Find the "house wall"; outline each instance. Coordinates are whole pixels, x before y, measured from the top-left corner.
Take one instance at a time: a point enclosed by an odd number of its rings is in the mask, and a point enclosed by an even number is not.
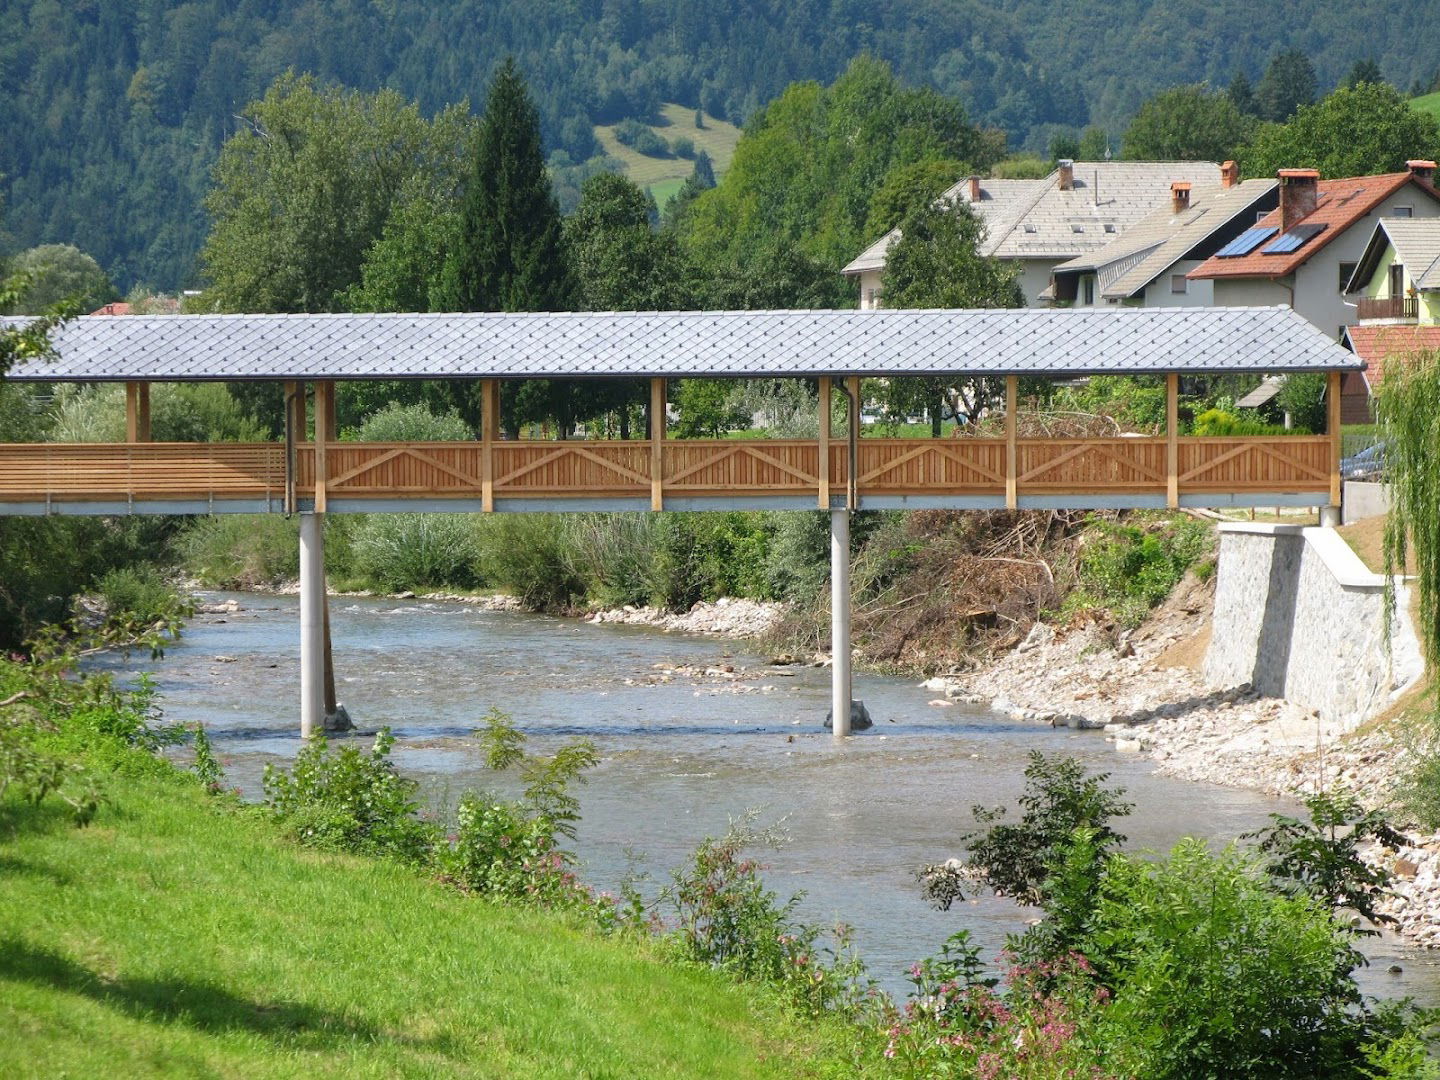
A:
[[[1052,269],[1063,260],[1057,259],[1025,259],[1012,261],[1018,264],[1019,272],[1018,282],[1024,295],[1027,307],[1048,307],[1049,303],[1040,299],[1039,294],[1049,286]],[[878,269],[860,272],[860,310],[868,310],[883,307],[882,270]]]
[[[860,310],[872,310],[881,306],[880,301],[880,292],[881,270],[876,270],[863,271],[859,276],[860,282]]]
[[[1341,409],[1341,425],[1360,424],[1369,424],[1374,422],[1369,388],[1362,372],[1346,372],[1342,378]]]
[[[1291,292],[1287,281],[1275,281],[1259,278],[1219,278],[1213,280],[1213,301],[1215,306],[1288,306],[1291,302]]]
[[[1182,260],[1174,265],[1144,290],[1140,305],[1148,308],[1161,307],[1209,307],[1215,304],[1215,282],[1209,279],[1187,280],[1187,291],[1183,294],[1172,293],[1171,275],[1185,275],[1200,265],[1200,260]]]

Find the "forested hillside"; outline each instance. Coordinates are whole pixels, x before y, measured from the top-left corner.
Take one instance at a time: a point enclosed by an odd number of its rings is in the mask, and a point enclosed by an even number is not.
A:
[[[668,0],[461,0],[439,5],[416,0],[7,0],[0,8],[0,187],[14,249],[47,242],[74,243],[94,255],[123,290],[140,281],[167,290],[194,283],[195,257],[207,229],[201,202],[220,143],[241,125],[244,108],[289,68],[363,90],[391,86],[429,113],[464,98],[477,108],[497,60],[515,53],[538,100],[548,150],[580,163],[601,153],[593,126],[653,115],[663,102],[676,102],[737,124],[797,79],[831,81],[862,51],[890,60],[901,79],[960,98],[972,120],[1006,130],[1012,144],[1046,145],[1057,125],[1072,129],[1093,121],[1116,133],[1143,99],[1164,86],[1207,79],[1221,84],[1241,70],[1253,79],[1277,48],[1296,46],[1312,55],[1322,89],[1334,84],[1357,58],[1374,55],[1385,77],[1403,87],[1430,80],[1436,61],[1424,37],[1381,0],[1312,0],[1256,5],[1234,0],[1080,0],[1061,6],[1030,0]]]

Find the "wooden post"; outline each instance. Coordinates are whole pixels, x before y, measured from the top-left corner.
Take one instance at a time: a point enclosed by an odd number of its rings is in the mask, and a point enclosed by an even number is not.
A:
[[[151,418],[149,382],[126,382],[126,407],[127,443],[147,443],[151,441]]]
[[[286,380],[283,384],[283,418],[285,441],[285,513],[289,515],[295,513],[297,508],[298,468],[296,444],[304,438],[303,413],[298,424],[296,417],[296,398],[299,393],[300,383]]]
[[[859,444],[861,401],[861,380],[859,376],[849,376],[845,380],[848,389],[847,420],[848,449],[847,474],[847,508],[852,511],[859,509],[860,497],[858,489],[859,477]]]
[[[318,381],[314,384],[315,400],[315,441],[314,460],[315,464],[314,507],[315,513],[320,514],[327,512],[327,444],[335,438],[330,426],[333,422],[334,410],[334,382],[328,381]]]
[[[828,509],[830,501],[830,460],[832,381],[830,376],[821,376],[819,380],[818,425],[819,458],[818,463],[818,506],[822,509]]]
[[[1338,510],[1342,502],[1342,483],[1340,473],[1340,466],[1342,449],[1341,412],[1342,374],[1338,371],[1333,371],[1328,374],[1327,395],[1327,431],[1330,441],[1330,490],[1329,505]]]
[[[498,381],[493,378],[481,379],[481,430],[482,452],[482,511],[494,512],[494,477],[493,448],[499,424],[499,392]]]
[[[666,432],[666,404],[667,388],[665,378],[652,378],[650,388],[649,420],[651,451],[651,511],[663,510],[663,443]]]
[[[1018,376],[1011,375],[1006,377],[1005,431],[1006,445],[1005,504],[1007,509],[1016,509],[1018,504],[1018,450],[1017,427],[1018,393]]]
[[[1178,374],[1173,373],[1166,376],[1166,467],[1167,485],[1166,506],[1172,509],[1179,507],[1178,478],[1179,474],[1178,459]]]

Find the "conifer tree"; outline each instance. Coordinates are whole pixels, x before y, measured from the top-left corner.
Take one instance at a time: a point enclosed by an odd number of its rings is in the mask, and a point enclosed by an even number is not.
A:
[[[560,213],[545,168],[538,113],[512,57],[504,62],[490,85],[487,104],[477,144],[475,167],[464,207],[462,234],[456,261],[456,302],[462,311],[563,311],[572,307],[573,282],[564,252]]]

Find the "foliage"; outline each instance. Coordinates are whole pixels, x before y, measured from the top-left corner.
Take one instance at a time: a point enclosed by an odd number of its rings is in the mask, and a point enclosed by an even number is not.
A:
[[[1200,413],[1194,420],[1193,435],[1203,437],[1220,437],[1266,435],[1296,435],[1309,433],[1302,425],[1287,429],[1282,425],[1268,423],[1243,417],[1219,408],[1212,408]]]
[[[475,438],[474,432],[458,414],[452,411],[436,415],[424,403],[408,404],[390,402],[369,416],[356,428],[344,433],[341,437],[352,441],[379,442],[469,441]]]
[[[615,135],[618,141],[645,155],[655,157],[671,157],[671,149],[667,141],[648,126],[632,118],[624,121],[615,127]],[[693,142],[691,148],[693,155]]]
[[[507,715],[493,708],[487,715],[480,736],[488,767],[497,771],[519,767],[524,788],[521,800],[507,803],[476,792],[465,793],[457,807],[455,831],[436,856],[442,876],[466,891],[496,899],[543,903],[550,906],[589,903],[592,898],[575,877],[575,855],[560,845],[575,838],[580,804],[571,790],[599,760],[589,740],[571,740],[550,757],[532,757],[524,752],[524,738]]]
[[[1285,122],[1299,109],[1313,103],[1316,92],[1316,76],[1314,67],[1309,58],[1300,50],[1291,48],[1278,53],[1272,58],[1255,89],[1255,103],[1261,119],[1275,123]]]
[[[177,546],[184,569],[205,586],[219,588],[251,588],[277,585],[298,577],[298,527],[296,521],[273,514],[254,515],[222,515],[196,518],[180,536]]]
[[[1151,434],[1164,429],[1166,410],[1166,393],[1163,379],[1151,376],[1091,376],[1083,386],[1063,388],[1056,393],[1054,404],[1056,408],[1112,418],[1119,431]]]
[[[139,565],[111,569],[98,581],[98,590],[104,605],[106,631],[123,638],[132,637],[151,629],[159,629],[168,634],[177,635],[184,619],[193,614],[194,606],[190,599],[163,579],[151,566]]]
[[[1178,518],[1148,529],[1133,525],[1096,521],[1081,545],[1079,556],[1079,588],[1066,602],[1072,609],[1093,606],[1107,608],[1122,626],[1138,626],[1148,611],[1166,598],[1188,570],[1209,550],[1214,538],[1205,524],[1189,518]]]
[[[1296,429],[1312,432],[1324,432],[1328,422],[1326,408],[1327,378],[1323,373],[1298,373],[1287,376],[1276,398],[1279,408],[1290,415],[1292,423]]]
[[[215,186],[205,200],[214,222],[201,255],[211,286],[205,293],[205,305],[221,311],[330,311],[344,308],[346,291],[359,282],[365,259],[414,176],[454,176],[473,126],[464,107],[453,107],[427,121],[393,89],[366,94],[334,88],[320,89],[313,77],[288,74],[275,81],[262,99],[249,107],[241,127],[225,142],[215,168]]]
[[[1384,897],[1392,876],[1383,866],[1373,865],[1360,855],[1361,848],[1374,842],[1391,849],[1402,845],[1406,838],[1392,826],[1383,811],[1363,809],[1355,795],[1341,791],[1312,793],[1303,800],[1310,816],[1308,822],[1282,814],[1271,814],[1271,825],[1242,838],[1258,840],[1257,849],[1269,857],[1265,870],[1283,888],[1305,894],[1332,908],[1350,908],[1372,923],[1393,922],[1392,918],[1376,911],[1375,902]]]
[[[559,514],[503,514],[487,517],[479,526],[480,565],[485,580],[508,589],[530,610],[555,612],[567,610],[586,594],[586,583],[575,568]]]
[[[692,272],[671,233],[654,233],[649,220],[650,203],[643,191],[624,177],[604,172],[584,182],[577,211],[565,222],[565,234],[579,287],[581,307],[593,311],[672,310],[693,306]]]
[[[392,592],[410,589],[443,586],[469,588],[481,583],[477,570],[479,547],[473,522],[467,515],[447,513],[393,513],[366,515],[357,523],[349,540],[350,557],[349,568],[369,586]]]
[[[415,817],[417,781],[400,776],[389,756],[395,740],[388,727],[380,729],[368,754],[348,745],[332,752],[324,736],[314,738],[299,751],[289,772],[267,764],[263,779],[266,807],[286,833],[307,846],[419,862],[428,857],[436,841],[435,828]]]
[[[190,442],[255,442],[267,440],[266,427],[251,418],[223,383],[157,383],[151,385],[151,435],[157,441]],[[71,443],[100,442],[124,442],[126,433],[125,389],[122,383],[105,383],[92,385],[64,384],[56,389],[53,407],[53,420],[46,436],[48,441]]]
[[[1417,628],[1429,670],[1440,670],[1440,457],[1434,450],[1440,443],[1440,355],[1425,355],[1386,365],[1376,396],[1376,413],[1383,433],[1391,507],[1385,525],[1384,545],[1385,579],[1385,622],[1387,633],[1395,614],[1395,579],[1413,558],[1416,569],[1415,585],[1418,596]]]
[[[62,303],[73,303],[80,311],[88,312],[117,297],[116,290],[98,263],[90,256],[69,244],[48,244],[25,250],[11,260],[7,271],[24,283],[11,300],[0,297],[0,314],[21,315],[41,315]]]
[[[0,377],[4,376],[16,363],[25,360],[45,359],[51,356],[50,333],[67,319],[79,313],[79,308],[72,300],[43,312],[22,326],[0,326]],[[23,275],[0,275],[0,313],[19,304],[30,284],[30,279]],[[0,262],[0,271],[4,271],[4,265]]]
[[[757,846],[777,846],[782,838],[774,831],[755,828],[753,811],[731,822],[724,836],[705,838],[685,866],[676,869],[659,902],[674,913],[672,937],[684,959],[719,968],[740,979],[773,984],[794,1004],[812,1017],[833,1009],[856,1014],[876,993],[865,975],[864,966],[850,950],[848,928],[837,926],[832,947],[821,946],[821,928],[797,922],[792,915],[801,898],[798,894],[782,904],[760,878],[761,865],[745,852]]]
[[[1222,161],[1236,157],[1239,148],[1249,139],[1251,124],[1227,95],[1211,91],[1207,86],[1200,84],[1165,90],[1143,104],[1127,129],[1123,141],[1125,158],[1132,160],[1151,160]]]
[[[672,385],[671,401],[677,414],[675,434],[680,439],[701,438],[721,438],[728,432],[748,428],[751,423],[749,414],[734,394],[732,381],[719,379],[685,378]]]
[[[223,769],[203,724],[197,723],[194,728],[193,735],[194,759],[192,770],[208,792],[215,794],[220,792],[224,778]]]
[[[1435,118],[1413,109],[1397,91],[1385,84],[1364,83],[1353,87],[1341,87],[1315,104],[1304,103],[1285,124],[1262,126],[1242,162],[1247,176],[1274,177],[1278,168],[1316,168],[1326,178],[1357,176],[1405,171],[1407,159],[1432,157],[1440,152],[1440,127]]]
[[[1105,787],[1109,774],[1086,775],[1083,766],[1073,757],[1031,751],[1025,773],[1025,787],[1019,798],[1020,821],[1000,824],[1006,808],[972,807],[974,820],[987,828],[964,836],[969,865],[997,895],[1013,897],[1019,904],[1037,904],[1045,897],[1050,873],[1078,829],[1088,830],[1092,853],[1097,860],[1124,843],[1125,837],[1109,827],[1111,819],[1127,815],[1133,806],[1123,800],[1124,790]],[[962,897],[955,874],[930,874],[923,877],[926,897],[943,910]]]
[[[935,200],[965,174],[962,162],[946,159],[926,159],[892,169],[871,198],[865,225],[865,234],[869,240],[878,239],[903,221],[906,217]]]

